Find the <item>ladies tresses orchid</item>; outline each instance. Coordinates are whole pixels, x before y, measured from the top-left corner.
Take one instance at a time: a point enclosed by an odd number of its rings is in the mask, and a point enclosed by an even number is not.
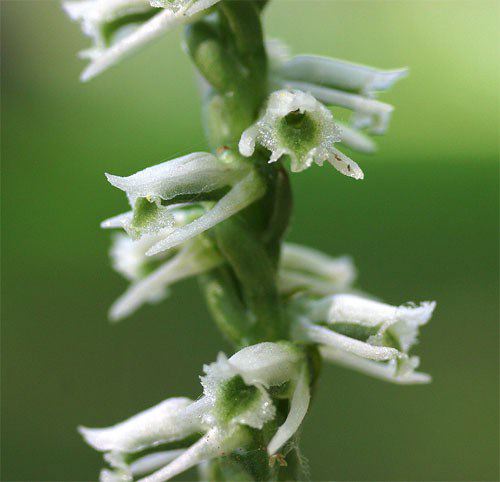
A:
[[[317,300],[303,299],[295,302],[302,306],[302,313],[297,316],[294,329],[296,339],[320,344],[323,355],[327,358],[371,375],[399,383],[421,382],[431,380],[425,375],[412,373],[418,365],[418,357],[408,357],[409,350],[417,342],[418,328],[429,321],[435,307],[435,302],[424,302],[419,305],[405,305],[397,307],[350,294],[337,294]],[[390,362],[382,364],[373,362]]]
[[[122,480],[133,480],[133,476],[154,472],[140,480],[146,482],[163,482],[192,467],[222,454],[245,448],[251,440],[249,429],[261,430],[276,418],[275,403],[280,399],[290,399],[289,414],[282,425],[276,428],[267,445],[268,454],[272,455],[284,445],[297,431],[306,412],[309,402],[309,378],[307,364],[301,351],[292,344],[285,342],[273,343],[266,342],[244,348],[228,359],[221,352],[216,362],[204,367],[205,375],[201,377],[204,393],[202,397],[196,401],[181,397],[169,399],[123,422],[108,428],[94,429],[83,427],[78,428],[86,441],[97,450],[105,452],[105,459],[112,467],[113,471],[106,469],[101,472],[101,481]],[[168,448],[174,444],[185,448],[158,451],[151,453],[151,448],[159,447]],[[199,439],[192,443],[193,436]]]
[[[386,132],[393,109],[391,105],[375,99],[377,93],[388,90],[398,81],[408,74],[408,68],[385,70],[336,59],[312,55],[304,55],[292,56],[287,46],[276,40],[267,41],[267,50],[271,60],[271,67],[274,84],[279,87],[298,89],[310,93],[321,102],[327,105],[342,107],[354,111],[349,125],[339,125],[342,132],[342,143],[355,150],[363,152],[373,152],[376,148],[374,142],[361,130],[366,128],[370,134],[382,134]]]
[[[397,307],[370,300],[353,287],[357,273],[350,257],[333,258],[308,247],[283,242],[292,216],[292,189],[281,157],[289,157],[294,173],[329,161],[339,172],[356,179],[364,178],[359,166],[337,149],[338,142],[360,152],[374,152],[375,144],[369,135],[385,133],[393,107],[374,98],[407,74],[405,69],[386,71],[325,57],[291,56],[286,45],[264,41],[261,17],[269,0],[85,0],[64,2],[63,7],[93,41],[93,47],[81,55],[91,60],[81,79],[88,80],[178,24],[186,24],[184,47],[194,64],[203,92],[203,121],[209,144],[215,153],[196,152],[142,170],[128,177],[106,174],[109,183],[125,192],[131,209],[102,222],[102,227],[125,230],[114,238],[110,254],[114,268],[131,283],[110,309],[110,319],[119,321],[146,303],[162,299],[173,282],[196,275],[216,325],[234,346],[236,353],[229,358],[220,353],[216,362],[205,366],[201,382],[204,394],[196,400],[180,397],[169,399],[117,425],[103,429],[79,428],[87,443],[103,453],[109,467],[101,471],[101,482],[164,482],[196,465],[206,480],[223,482],[246,481],[303,480],[297,432],[309,407],[311,387],[317,384],[323,358],[383,380],[404,384],[429,382],[430,376],[415,371],[420,360],[409,354],[421,326],[429,320],[436,303]],[[337,121],[331,109],[339,106],[353,111],[347,126]]]
[[[88,81],[135,51],[178,25],[192,21],[194,16],[216,4],[220,0],[177,0],[173,1],[137,0],[75,0],[63,2],[63,8],[72,20],[80,22],[84,33],[93,39],[93,47],[82,52],[81,57],[90,59],[91,63],[84,71],[81,76],[81,81]]]
[[[311,95],[297,90],[279,90],[270,95],[264,114],[255,124],[243,132],[239,144],[240,153],[248,157],[254,153],[256,142],[272,152],[269,162],[275,162],[286,154],[291,158],[291,171],[299,172],[311,166],[313,162],[321,166],[327,161],[343,174],[356,179],[363,179],[363,173],[357,164],[334,147],[334,143],[341,141],[340,130],[334,122],[331,112]]]

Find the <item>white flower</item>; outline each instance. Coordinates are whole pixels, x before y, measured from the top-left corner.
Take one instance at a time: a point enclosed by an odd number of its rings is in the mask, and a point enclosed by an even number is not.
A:
[[[340,130],[334,122],[331,112],[311,95],[298,90],[279,90],[270,95],[264,114],[255,124],[243,132],[239,144],[240,153],[246,156],[250,156],[254,153],[256,142],[272,152],[269,162],[275,162],[284,154],[291,157],[291,170],[295,172],[301,171],[311,166],[313,162],[321,166],[326,160],[343,174],[358,179],[363,179],[363,173],[357,164],[335,148],[333,144],[341,140]]]
[[[213,268],[222,262],[222,258],[214,248],[211,241],[202,237],[183,243],[182,248],[150,273],[134,281],[124,294],[117,299],[111,308],[109,316],[112,321],[118,321],[131,314],[145,302],[158,302],[165,296],[166,288],[170,285],[183,279],[200,274]],[[129,241],[133,248],[134,243],[143,243],[142,239],[138,241]]]
[[[72,20],[80,22],[84,33],[92,38],[93,47],[81,53],[82,57],[89,58],[91,62],[81,75],[81,81],[88,81],[109,67],[115,64],[147,43],[180,24],[191,21],[193,16],[217,3],[220,0],[177,0],[173,1],[123,0],[81,0],[63,2],[63,8]]]
[[[290,409],[286,420],[277,430],[268,447],[268,451],[271,456],[292,437],[299,427],[307,411],[310,397],[308,368],[301,351],[291,343],[285,342],[273,343],[267,342],[244,348],[228,359],[220,353],[216,362],[204,367],[205,374],[201,379],[205,395],[196,401],[181,397],[169,399],[123,422],[108,428],[96,429],[80,427],[79,431],[88,443],[97,450],[106,452],[104,458],[114,470],[104,469],[99,480],[110,482],[118,481],[125,482],[132,481],[135,476],[151,474],[140,480],[144,482],[163,482],[188,469],[203,462],[244,447],[251,441],[247,427],[259,430],[277,415],[272,396],[290,399]],[[151,448],[173,443],[186,444],[186,448],[151,452]],[[189,437],[198,434],[202,436],[189,447]],[[268,391],[273,387],[280,387],[279,396]]]
[[[388,90],[399,80],[408,75],[408,68],[385,70],[332,58],[310,55],[304,55],[292,56],[288,48],[277,40],[265,42],[270,59],[271,73],[274,85],[284,88],[300,89],[311,94],[324,104],[342,107],[354,112],[349,126],[342,127],[342,143],[355,150],[366,152],[372,152],[376,149],[373,141],[359,130],[366,128],[372,134],[383,134],[387,129],[393,109],[391,105],[375,99],[377,93]]]
[[[349,289],[352,285],[356,277],[356,270],[350,257],[345,256],[334,258],[311,248],[291,243],[284,243],[282,249],[279,270],[279,289],[282,294],[291,294],[298,291],[305,291],[319,295],[325,295]]]
[[[229,156],[218,158],[208,153],[195,153],[148,168],[128,177],[121,177],[107,174],[108,181],[114,186],[126,192],[133,211],[110,219],[103,222],[102,227],[123,227],[132,237],[139,238],[145,235],[158,234],[161,238],[145,254],[151,256],[170,249],[195,237],[243,209],[263,195],[265,190],[264,184],[254,169],[249,165],[235,160]],[[181,224],[175,218],[175,209],[171,205],[180,202],[187,202],[197,207],[201,205],[206,209],[199,215],[196,211],[186,216],[187,222]]]
[[[408,384],[412,380],[422,381],[426,376],[420,375],[415,377],[411,375],[418,364],[418,358],[408,356],[408,350],[416,343],[419,327],[428,322],[435,307],[435,302],[424,302],[420,305],[393,306],[350,294],[337,294],[318,300],[299,300],[296,305],[297,315],[294,325],[294,336],[299,340],[318,343],[329,359],[342,360],[342,364],[349,365],[360,371],[364,368],[366,373],[389,379],[396,378],[396,383],[405,380]],[[388,362],[380,365],[376,362]],[[366,359],[374,362],[367,363]]]

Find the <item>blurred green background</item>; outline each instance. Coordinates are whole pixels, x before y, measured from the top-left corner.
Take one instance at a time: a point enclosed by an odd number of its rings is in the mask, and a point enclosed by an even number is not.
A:
[[[383,98],[397,106],[389,136],[379,139],[380,150],[376,156],[353,155],[365,172],[364,182],[353,182],[326,166],[294,175],[295,215],[289,239],[314,246],[333,254],[351,253],[358,265],[361,286],[391,303],[435,298],[439,305],[433,321],[424,331],[417,351],[435,382],[425,387],[396,387],[332,366],[325,366],[321,386],[303,431],[303,449],[311,464],[312,480],[498,480],[498,38],[499,4],[495,1],[273,1],[266,15],[267,34],[288,41],[296,52],[314,52],[385,67],[411,66],[411,75]],[[210,321],[194,280],[178,285],[169,301],[145,308],[116,327],[106,321],[106,309],[127,285],[110,267],[107,256],[109,233],[99,230],[99,220],[125,210],[125,197],[106,183],[103,172],[127,174],[161,160],[205,148],[196,85],[189,62],[181,49],[177,31],[88,84],[79,84],[78,77],[83,65],[75,53],[88,44],[76,25],[66,19],[57,1],[2,1],[2,219],[3,223],[2,418],[2,481],[95,481],[102,459],[81,441],[75,430],[76,424],[108,425],[173,395],[198,396],[201,364],[214,359],[218,350],[229,350]]]

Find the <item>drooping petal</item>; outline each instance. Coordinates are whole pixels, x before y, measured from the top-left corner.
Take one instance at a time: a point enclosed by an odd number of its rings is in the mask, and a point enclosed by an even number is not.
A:
[[[382,346],[375,346],[335,332],[325,327],[314,324],[304,319],[302,319],[296,322],[296,337],[303,340],[317,343],[321,345],[325,345],[340,348],[361,357],[379,361],[399,358],[403,356],[401,352],[394,348]]]
[[[278,430],[271,440],[268,446],[268,452],[271,456],[278,451],[296,432],[299,428],[308,410],[310,399],[309,378],[307,365],[304,364],[300,372],[290,404],[290,409],[287,417],[284,423],[280,426]]]
[[[397,365],[394,360],[387,363],[380,363],[360,357],[341,349],[330,346],[324,346],[320,348],[321,355],[327,360],[342,366],[379,379],[393,383],[400,384],[423,384],[431,382],[431,376],[425,373],[417,372],[412,370],[401,373],[397,370]],[[413,357],[409,360],[415,359],[417,357]]]
[[[149,447],[182,439],[193,433],[203,430],[203,425],[199,416],[193,416],[186,409],[193,403],[189,398],[180,397],[168,399],[155,406],[140,413],[123,422],[107,428],[95,428],[79,427],[78,429],[88,444],[97,450],[101,451],[136,452]]]
[[[220,256],[212,247],[211,243],[206,240],[196,240],[183,247],[180,251],[149,275],[131,285],[125,293],[119,298],[115,302],[111,307],[109,316],[112,321],[118,321],[130,315],[144,303],[150,301],[152,296],[156,299],[164,292],[166,287],[182,279],[197,275],[213,268],[219,264],[222,260]]]
[[[265,188],[257,173],[253,169],[249,174],[231,188],[229,192],[225,195],[210,209],[206,213],[187,225],[175,230],[169,235],[159,242],[148,251],[147,255],[151,256],[176,246],[192,238],[213,227],[251,204],[262,196],[265,192]]]
[[[150,475],[139,480],[138,482],[164,482],[181,473],[203,462],[225,454],[245,445],[249,439],[245,429],[237,426],[228,431],[215,427],[210,430],[201,438],[181,455],[167,466]]]
[[[375,152],[377,148],[375,142],[368,136],[359,130],[338,122],[338,124],[341,130],[341,137],[342,135],[341,143],[353,150],[366,153],[371,153]]]
[[[187,450],[183,449],[178,449],[176,450],[170,450],[151,453],[139,458],[130,464],[130,471],[135,476],[141,476],[150,473],[163,467],[179,457]]]

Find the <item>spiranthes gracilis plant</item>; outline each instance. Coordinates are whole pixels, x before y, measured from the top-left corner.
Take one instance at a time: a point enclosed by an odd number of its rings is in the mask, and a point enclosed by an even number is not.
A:
[[[129,210],[102,223],[102,227],[123,230],[113,238],[111,253],[113,267],[131,282],[129,288],[111,307],[110,318],[117,322],[146,304],[164,298],[173,282],[196,275],[216,325],[236,350],[229,358],[221,352],[214,363],[203,366],[202,393],[196,401],[181,397],[170,398],[122,422],[106,428],[78,428],[89,445],[102,452],[109,467],[101,471],[100,481],[163,482],[197,465],[202,480],[217,481],[303,480],[307,475],[299,448],[299,433],[324,359],[389,382],[401,384],[428,383],[431,377],[416,371],[420,359],[409,354],[421,326],[430,320],[435,302],[394,306],[377,301],[353,288],[357,273],[349,257],[334,258],[310,248],[284,242],[292,208],[292,197],[286,165],[294,173],[326,162],[345,175],[357,180],[363,179],[362,169],[338,148],[343,145],[360,152],[373,152],[376,148],[372,135],[386,133],[393,107],[375,98],[408,73],[406,69],[382,70],[336,59],[307,55],[293,56],[283,43],[263,37],[261,19],[267,0],[82,0],[64,2],[64,9],[92,40],[92,47],[81,54],[91,62],[81,76],[85,82],[177,25],[184,24],[184,44],[200,78],[204,117],[210,152],[197,152],[147,168],[127,177],[106,174],[109,183],[126,193]],[[339,124],[334,116],[337,107],[353,111],[349,125]]]

